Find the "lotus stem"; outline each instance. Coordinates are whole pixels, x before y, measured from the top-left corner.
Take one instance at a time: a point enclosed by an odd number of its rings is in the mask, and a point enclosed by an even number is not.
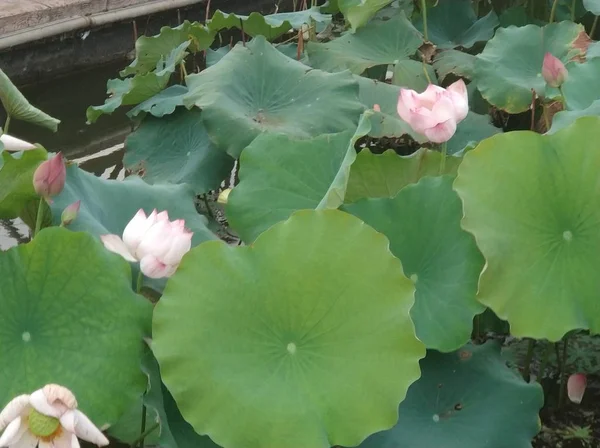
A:
[[[528,383],[530,379],[530,373],[531,363],[533,358],[535,342],[535,339],[530,339],[527,351],[523,373],[523,377]]]
[[[11,121],[11,115],[9,114],[7,114],[7,117],[4,126],[3,133],[6,134],[8,133],[9,126]]]
[[[150,434],[159,428],[160,424],[161,423],[157,422],[151,426],[133,442],[129,447],[134,448]]]
[[[595,33],[599,18],[599,16],[595,16],[595,18],[593,22],[591,30],[589,35],[590,39],[593,39],[593,36]]]
[[[142,407],[141,426],[141,430],[140,432],[141,434],[139,438],[139,448],[144,448],[144,442],[146,435],[146,414],[147,412],[146,407],[144,403],[142,403]]]
[[[36,217],[36,222],[34,231],[33,235],[34,237],[40,232],[42,225],[43,214],[44,210],[43,206],[44,202],[44,198],[40,198],[39,204],[38,205],[38,209]]]
[[[564,405],[565,401],[566,385],[565,379],[566,379],[567,349],[568,347],[568,341],[566,335],[563,341],[563,346],[561,366],[560,375],[560,386],[559,393],[558,408],[561,409]]]
[[[428,35],[427,14],[427,7],[426,0],[421,0],[421,12],[423,20],[423,32],[425,40],[426,41],[428,41]]]
[[[562,98],[563,107],[564,111],[568,109],[567,104],[567,99],[563,89],[562,85],[558,87],[558,88]]]
[[[576,0],[572,0],[571,9],[571,21],[574,22],[575,20],[575,14]]]
[[[138,294],[140,293],[143,286],[143,274],[141,270],[141,268],[138,274],[138,275],[136,287],[136,291]]]
[[[441,158],[439,168],[439,175],[441,175],[444,173],[445,169],[447,153],[447,142],[443,142],[441,148]]]
[[[547,111],[547,104],[545,103],[543,103],[543,115],[545,123],[546,131],[548,131],[549,130],[551,125],[549,119]]]
[[[558,4],[558,0],[554,0],[552,6],[549,19],[549,23],[551,23],[554,21],[556,10]]]

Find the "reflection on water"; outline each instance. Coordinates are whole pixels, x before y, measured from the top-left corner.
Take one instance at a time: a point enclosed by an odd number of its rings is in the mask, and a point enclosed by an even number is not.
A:
[[[102,116],[95,124],[87,125],[85,112],[88,106],[102,104],[106,96],[106,80],[118,77],[118,71],[126,65],[126,61],[119,61],[99,68],[28,86],[18,86],[31,103],[51,115],[62,120],[57,133],[26,123],[15,120],[11,121],[9,133],[25,140],[42,144],[49,151],[55,152],[60,151],[70,160],[79,163],[81,167],[99,176],[114,178],[122,178],[124,174],[122,165],[123,143],[130,130],[130,123],[124,112],[119,110],[109,116]],[[29,228],[18,219],[10,221],[0,221],[0,250],[5,250],[28,239]],[[5,122],[5,114],[0,105],[0,124]]]

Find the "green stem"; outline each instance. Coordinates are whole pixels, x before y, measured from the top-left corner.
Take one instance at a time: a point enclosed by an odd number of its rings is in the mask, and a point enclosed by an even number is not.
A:
[[[7,116],[4,126],[3,133],[6,134],[8,133],[9,128],[11,120],[11,117],[8,113]]]
[[[554,21],[556,10],[558,4],[558,0],[554,0],[550,14],[549,21],[549,23],[552,23]]]
[[[138,294],[140,293],[143,286],[143,274],[141,270],[142,269],[140,269],[137,280],[136,291]]]
[[[144,448],[144,443],[146,431],[146,414],[147,412],[145,404],[142,404],[142,411],[141,428],[139,440],[139,448]]]
[[[568,342],[567,338],[565,335],[563,342],[563,347],[561,367],[560,376],[560,386],[559,393],[558,408],[560,409],[564,406],[566,389],[565,379],[566,379],[567,350]]]
[[[592,40],[595,33],[598,22],[600,16],[595,16],[589,36]]]
[[[535,339],[530,339],[527,351],[523,373],[523,377],[528,383],[530,379],[530,373],[531,363],[533,358],[535,342]]]
[[[550,128],[550,123],[549,118],[547,112],[547,106],[544,102],[543,105],[543,115],[545,123],[546,130],[547,132]]]
[[[33,234],[34,238],[40,231],[42,226],[44,207],[43,209],[44,198],[40,198],[38,209],[36,217],[36,222],[34,232]]]
[[[571,9],[571,21],[574,22],[575,20],[575,12],[576,0],[572,0]]]
[[[428,34],[427,13],[427,7],[426,0],[421,0],[421,11],[423,23],[423,32],[425,40],[426,41],[428,41]]]
[[[440,175],[444,174],[445,170],[446,161],[447,153],[447,142],[443,142],[445,143],[442,143],[441,152],[441,158],[439,168],[439,175]]]
[[[129,447],[134,448],[150,434],[159,428],[160,424],[161,423],[157,422],[151,426],[142,434],[135,440],[133,442]]]
[[[563,109],[566,110],[568,109],[567,104],[567,99],[564,93],[564,91],[562,85],[558,87],[558,88],[562,98],[563,105]]]

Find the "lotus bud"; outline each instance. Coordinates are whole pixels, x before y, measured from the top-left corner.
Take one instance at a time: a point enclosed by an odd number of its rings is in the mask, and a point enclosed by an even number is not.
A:
[[[233,189],[229,188],[224,190],[219,194],[217,201],[219,203],[224,205],[228,203],[228,197],[230,193],[232,190]]]
[[[373,109],[376,112],[381,112],[381,109],[379,104],[374,104]]]
[[[52,158],[41,163],[36,170],[33,177],[33,183],[36,193],[51,203],[51,197],[58,195],[64,188],[66,177],[66,167],[62,153],[59,152]]]
[[[22,151],[36,149],[36,146],[26,141],[11,136],[7,134],[0,135],[0,141],[3,145],[5,150],[10,151]]]
[[[552,53],[547,52],[544,57],[542,69],[542,75],[544,79],[549,86],[557,88],[561,86],[568,78],[568,72],[564,64],[557,58],[551,54]]]
[[[79,200],[66,207],[63,211],[61,215],[61,226],[66,226],[72,223],[77,217],[80,209],[80,205],[81,201]]]
[[[586,388],[587,384],[587,380],[585,374],[577,373],[570,376],[567,383],[567,391],[569,399],[574,403],[580,404],[583,398]]]

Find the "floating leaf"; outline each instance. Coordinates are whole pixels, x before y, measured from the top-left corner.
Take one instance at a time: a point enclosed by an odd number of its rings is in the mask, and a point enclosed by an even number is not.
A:
[[[187,87],[180,85],[173,85],[160,92],[147,100],[143,101],[126,114],[130,117],[136,117],[145,111],[156,117],[161,117],[173,113],[178,106],[183,106],[183,98],[188,92]]]
[[[137,173],[151,184],[158,183],[189,184],[197,195],[218,187],[233,167],[234,160],[224,152],[217,149],[210,141],[200,118],[202,114],[198,109],[189,110],[180,109],[177,113],[161,118],[147,117],[137,129],[127,138],[124,161],[125,167]]]
[[[436,6],[428,9],[428,39],[440,49],[446,49],[458,47],[470,48],[478,42],[487,41],[493,37],[495,28],[500,24],[493,9],[485,16],[479,19],[474,10],[471,0],[446,0],[436,3]],[[421,31],[423,31],[423,21],[420,17],[414,24]]]
[[[155,71],[124,79],[112,79],[107,82],[107,91],[109,97],[102,106],[90,106],[86,112],[88,123],[94,123],[102,114],[110,114],[116,110],[119,106],[135,105],[143,102],[153,97],[164,89],[167,85],[176,67],[183,59],[187,53],[186,49],[189,45],[191,41],[186,41],[172,51],[167,59],[159,61]]]
[[[380,10],[394,1],[392,0],[338,0],[338,7],[354,31],[355,30],[367,24],[372,17]]]
[[[358,86],[349,73],[330,74],[315,70],[289,58],[278,51],[262,37],[258,36],[245,46],[238,44],[217,64],[196,75],[190,75],[186,79],[190,92],[184,99],[184,104],[188,107],[195,105],[203,110],[202,119],[209,135],[218,148],[237,158],[242,150],[262,132],[284,133],[294,138],[304,138],[356,128],[363,107],[358,100]],[[242,72],[247,74],[242,77],[238,75]]]
[[[263,134],[255,139],[242,153],[240,160],[239,185],[235,187],[229,196],[226,210],[229,222],[245,242],[251,242],[261,233],[274,224],[288,218],[295,210],[306,209],[336,209],[343,203],[350,167],[356,157],[354,142],[365,134],[360,128],[358,133],[353,136],[352,132],[321,136],[306,140],[296,140],[284,135]]]
[[[8,116],[12,118],[32,123],[51,130],[56,133],[60,120],[54,118],[33,106],[28,101],[2,70],[0,68],[0,100]]]
[[[393,70],[392,84],[421,92],[425,90],[430,83],[438,84],[437,76],[432,66],[415,60],[401,60],[396,63]]]
[[[208,23],[209,28],[214,32],[226,29],[236,28],[253,37],[260,35],[265,37],[269,41],[273,40],[292,29],[299,29],[305,24],[309,24],[313,21],[320,23],[327,24],[331,22],[331,15],[321,13],[319,6],[310,8],[310,9],[287,13],[279,13],[264,16],[256,12],[252,12],[249,16],[227,13],[217,10]]]
[[[426,358],[421,361],[422,377],[410,387],[406,400],[399,407],[400,420],[393,429],[373,435],[361,444],[359,448],[427,447],[461,448],[481,447],[483,441],[492,448],[522,448],[531,447],[531,440],[540,429],[538,413],[544,402],[543,392],[538,382],[526,383],[507,367],[500,354],[500,349],[494,341],[478,346],[469,344],[457,352],[446,354],[428,350]]]
[[[600,117],[583,117],[571,126],[551,135],[541,135],[527,131],[500,134],[482,142],[464,156],[454,187],[462,199],[464,207],[463,227],[474,235],[487,263],[479,284],[479,300],[511,325],[511,335],[559,341],[566,332],[575,329],[589,329],[593,332],[600,332],[600,314],[596,312],[600,279],[596,271],[600,256],[600,235],[595,230],[600,219],[600,152],[596,143],[600,137]]]
[[[414,54],[423,42],[421,34],[402,13],[386,21],[373,21],[355,33],[347,33],[336,39],[326,43],[308,42],[306,48],[311,66],[327,71],[333,72],[342,71],[347,69],[356,74],[361,74],[368,68],[381,65],[393,64]]]
[[[425,177],[416,184],[406,186],[393,198],[366,199],[344,206],[344,210],[356,216],[390,239],[390,251],[401,260],[406,275],[414,281],[416,286],[415,304],[411,310],[411,316],[415,324],[417,337],[429,348],[445,352],[457,350],[471,338],[473,317],[485,309],[476,299],[477,283],[484,261],[472,236],[461,228],[462,204],[452,188],[452,176],[438,177]]]
[[[130,402],[142,394],[147,382],[139,368],[143,349],[143,337],[148,334],[152,310],[151,304],[132,291],[130,270],[126,262],[116,255],[105,250],[101,243],[85,232],[77,233],[61,228],[49,228],[40,232],[33,241],[0,253],[0,303],[1,309],[0,361],[3,367],[0,373],[1,388],[0,403],[4,404],[19,394],[30,393],[48,383],[65,385],[75,393],[85,412],[98,426],[115,423]]]
[[[364,198],[390,198],[396,196],[401,189],[410,184],[418,182],[423,177],[440,175],[441,152],[421,148],[409,156],[398,156],[394,150],[390,149],[379,155],[375,155],[365,148],[359,153],[351,169],[345,197],[345,203],[352,203]],[[455,174],[462,159],[455,157],[447,157],[443,174]]]
[[[124,77],[134,74],[145,74],[153,71],[161,60],[168,59],[172,51],[189,40],[190,43],[187,49],[194,53],[208,49],[214,40],[215,32],[197,22],[190,23],[186,19],[182,24],[174,28],[166,26],[162,27],[159,34],[155,36],[142,36],[138,38],[135,44],[136,57],[130,65],[121,71],[120,75]]]
[[[542,27],[531,25],[520,27],[499,28],[494,38],[489,41],[483,51],[477,58],[475,65],[475,80],[482,95],[489,103],[510,113],[519,113],[530,109],[532,95],[531,89],[535,90],[539,96],[546,97],[546,84],[541,74],[543,59],[546,52],[550,52],[564,63],[574,58],[585,54],[586,45],[582,44],[582,36],[586,37],[583,25],[566,22],[552,23]]]
[[[250,246],[231,247],[222,242],[207,242],[188,253],[155,308],[153,327],[153,350],[159,362],[164,382],[172,393],[183,416],[201,434],[207,434],[221,446],[252,448],[272,446],[328,448],[333,445],[356,445],[370,433],[392,426],[397,418],[397,405],[402,401],[409,385],[419,377],[418,361],[424,354],[422,343],[416,339],[408,311],[413,303],[413,285],[403,274],[400,262],[389,252],[387,239],[355,217],[336,210],[298,211],[288,220],[269,228]]]
[[[21,152],[23,153],[11,153],[3,150],[0,166],[0,217],[4,219],[9,219],[16,218],[21,212],[24,206],[30,201],[39,198],[34,189],[33,184],[33,175],[40,163],[47,159],[47,152],[43,149],[37,149]]]
[[[573,111],[561,111],[555,114],[552,119],[552,125],[547,134],[552,134],[571,125],[579,118],[585,116],[600,116],[600,99],[594,101],[590,106],[584,109]]]
[[[471,79],[474,75],[475,68],[476,56],[457,50],[451,50],[440,51],[436,56],[434,61],[433,66],[438,73],[441,80],[442,80],[449,74],[453,74]]]

